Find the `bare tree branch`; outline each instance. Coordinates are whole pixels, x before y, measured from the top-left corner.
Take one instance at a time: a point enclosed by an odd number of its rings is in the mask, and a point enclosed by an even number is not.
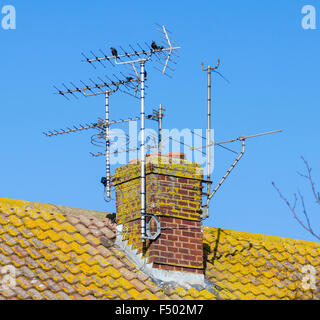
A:
[[[301,157],[306,167],[308,173],[306,175],[299,173],[300,176],[307,179],[309,182],[310,183],[313,194],[317,203],[320,205],[320,194],[315,189],[315,184],[312,178],[312,173],[311,175],[312,169],[308,163],[304,158],[305,157]]]
[[[307,225],[299,218],[296,212],[296,207],[298,200],[298,198],[296,194],[294,194],[294,203],[295,204],[291,205],[287,198],[286,199],[277,187],[273,181],[272,183],[273,187],[275,188],[281,198],[286,204],[290,210],[294,217],[302,227],[319,240],[320,240],[320,234],[316,234],[311,226],[310,220],[308,215],[307,212],[305,204],[304,199],[300,192],[299,193],[301,204],[302,202],[303,213],[306,219],[307,223]],[[311,183],[313,190],[314,188],[314,184],[312,180],[313,179],[309,180],[312,181]],[[311,169],[309,172],[309,165],[308,168],[309,175],[311,175]]]
[[[311,223],[310,224],[310,219],[307,213],[305,204],[304,199],[305,198],[301,195],[300,191],[298,191],[301,203],[302,203],[303,213],[307,222],[307,223],[309,230],[313,231],[312,230]]]

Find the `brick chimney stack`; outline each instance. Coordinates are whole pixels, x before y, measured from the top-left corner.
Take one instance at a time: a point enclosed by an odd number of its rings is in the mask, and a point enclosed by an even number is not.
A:
[[[156,216],[160,222],[161,228],[161,235],[155,240],[147,240],[144,244],[141,240],[140,199],[140,160],[131,161],[128,165],[116,169],[114,184],[116,188],[117,208],[117,223],[121,230],[121,240],[127,241],[131,248],[142,254],[147,259],[148,263],[152,263],[152,268],[172,276],[173,280],[177,273],[188,274],[194,278],[202,279],[204,271],[203,258],[203,239],[201,214],[200,212],[203,174],[199,164],[185,160],[184,154],[177,153],[165,155],[152,155],[147,157],[146,168],[146,212]]]

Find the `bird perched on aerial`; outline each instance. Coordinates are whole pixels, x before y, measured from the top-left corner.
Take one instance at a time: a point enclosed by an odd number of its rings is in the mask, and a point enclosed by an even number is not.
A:
[[[132,81],[133,79],[133,77],[127,77],[126,80],[128,81]]]
[[[144,79],[146,82],[147,78],[147,71],[145,71],[144,74]]]
[[[110,48],[112,54],[114,57],[118,57],[118,53],[116,49],[113,47]]]
[[[151,46],[154,51],[159,51],[164,49],[164,47],[162,46],[158,46],[155,41],[153,41]]]
[[[153,50],[159,50],[159,48],[155,41],[153,41],[151,46]]]

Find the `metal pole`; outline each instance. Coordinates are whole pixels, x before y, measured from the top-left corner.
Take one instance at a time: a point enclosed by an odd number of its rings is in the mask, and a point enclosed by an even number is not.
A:
[[[207,152],[207,181],[210,181],[211,177],[210,171],[211,169],[211,150],[210,146],[211,142],[211,68],[209,65],[208,70],[208,117],[207,122],[208,120],[207,127],[207,145],[208,143]],[[208,194],[210,194],[210,182],[208,185]]]
[[[162,106],[162,104],[160,104],[159,109],[159,114],[158,131],[158,146],[160,155],[161,155],[162,147],[161,145],[162,141],[162,109],[163,111]]]
[[[141,83],[141,150],[140,148],[141,154],[141,236],[142,242],[146,242],[146,183],[145,168],[146,162],[145,164],[146,159],[145,150],[145,60],[140,63],[141,67],[140,75]]]
[[[210,185],[211,177],[211,151],[210,147],[212,143],[211,142],[211,111],[212,113],[211,106],[211,88],[212,90],[211,79],[212,71],[219,68],[220,63],[220,59],[218,59],[217,64],[214,68],[209,65],[207,69],[204,69],[204,64],[202,61],[202,69],[203,71],[207,71],[208,80],[208,88],[207,115],[207,144],[206,148],[207,162],[207,181],[209,182],[207,185],[207,190],[208,198],[211,192],[211,183]],[[209,216],[209,202],[207,198],[206,206],[202,207],[206,209],[206,213],[205,216]],[[193,150],[197,150],[194,147]]]
[[[111,188],[110,181],[111,183],[110,164],[110,135],[109,116],[109,92],[106,92],[105,94],[106,118],[106,164],[106,175],[107,181],[106,190],[107,198],[110,199],[111,199]]]

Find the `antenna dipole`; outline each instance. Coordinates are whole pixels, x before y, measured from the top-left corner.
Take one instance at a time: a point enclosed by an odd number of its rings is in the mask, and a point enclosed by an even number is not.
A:
[[[282,132],[282,130],[275,130],[277,131],[273,131],[262,133],[256,134],[248,136],[244,136],[229,140],[220,142],[214,142],[204,147],[196,148],[193,147],[190,149],[195,150],[199,150],[203,148],[211,147],[215,145],[222,145],[228,143],[232,143],[237,141],[241,141],[242,145],[242,150],[239,154],[235,161],[232,164],[226,173],[211,193],[208,193],[207,202],[206,200],[206,205],[202,206],[202,219],[207,219],[209,216],[209,205],[210,201],[218,190],[241,159],[243,156],[245,152],[246,140],[249,139],[263,136],[271,134],[278,133]]]
[[[220,142],[214,142],[209,145],[196,148],[190,148],[193,150],[197,150],[201,149],[206,148],[209,146],[211,147],[216,145],[220,145],[228,143],[230,143],[238,141],[246,140],[252,138],[254,138],[262,136],[276,133],[280,133],[284,131],[282,130],[276,130],[274,131],[273,131],[262,133],[252,135],[248,136],[245,136],[233,139]]]
[[[132,119],[110,122],[109,115],[109,103],[110,95],[120,90],[121,91],[120,87],[123,86],[128,89],[135,89],[135,93],[137,91],[141,80],[138,78],[128,77],[122,80],[115,76],[115,80],[108,78],[109,82],[104,81],[100,78],[99,78],[102,83],[99,84],[90,79],[93,85],[88,85],[81,81],[84,87],[79,87],[72,83],[71,84],[75,89],[70,89],[64,84],[65,90],[60,90],[56,88],[59,94],[63,96],[70,95],[76,96],[79,93],[86,97],[90,97],[104,94],[105,98],[105,120],[96,123],[81,125],[77,127],[69,128],[67,130],[63,130],[50,132],[44,134],[49,137],[92,129],[96,128],[104,130],[105,134],[106,160],[106,177],[102,177],[101,181],[105,187],[106,195],[105,199],[107,202],[111,201],[111,177],[110,154],[110,124],[132,121]],[[136,87],[131,87],[132,83],[136,83]]]
[[[133,52],[127,52],[121,47],[120,47],[124,53],[119,55],[118,52],[115,48],[111,47],[112,56],[108,56],[104,54],[104,57],[96,57],[94,54],[94,58],[91,59],[84,56],[87,62],[91,64],[97,62],[101,63],[101,62],[106,60],[110,62],[113,60],[116,65],[131,64],[135,70],[134,64],[149,61],[154,54],[157,58],[158,62],[163,65],[162,74],[164,75],[169,68],[169,63],[174,52],[176,50],[180,49],[181,47],[174,46],[172,41],[165,26],[158,25],[161,29],[162,39],[165,40],[167,47],[162,46],[158,46],[155,41],[153,41],[151,47],[148,46],[147,50],[143,49],[139,44],[137,44],[140,49],[140,51],[135,50],[130,44],[130,47]],[[165,63],[161,63],[161,59],[165,59]]]

